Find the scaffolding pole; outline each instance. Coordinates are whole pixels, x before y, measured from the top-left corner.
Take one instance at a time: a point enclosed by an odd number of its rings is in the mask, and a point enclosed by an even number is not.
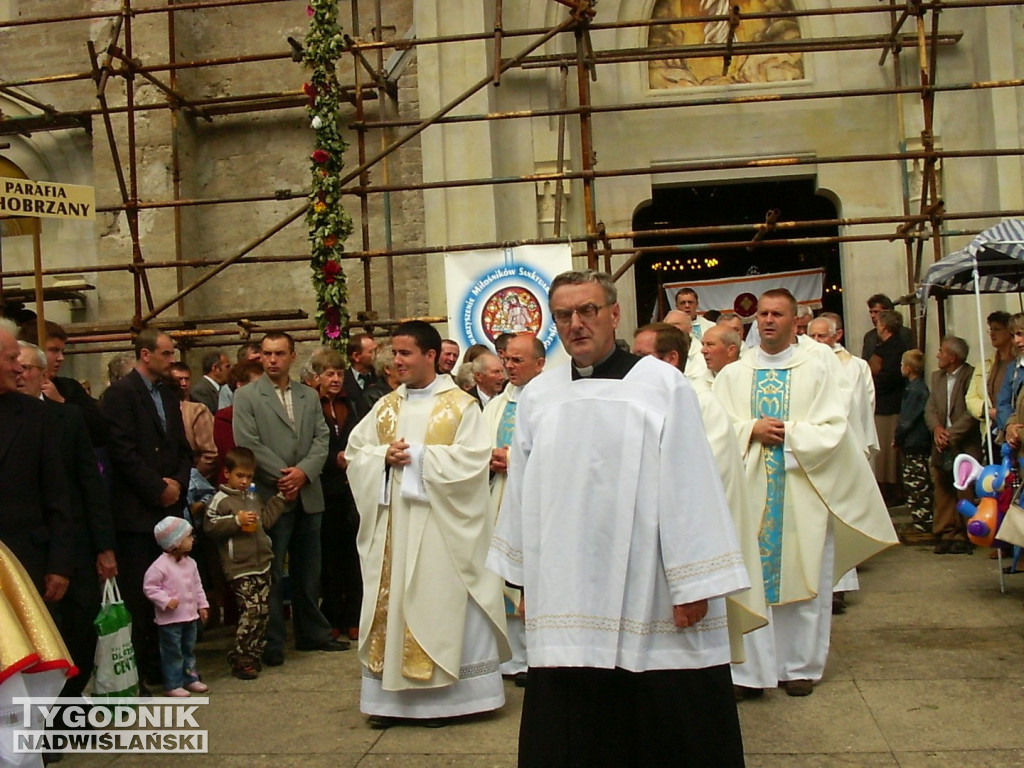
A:
[[[362,39],[358,0],[351,0],[352,34],[346,38],[354,83],[343,86],[343,95],[351,104],[358,166],[342,178],[343,193],[359,199],[361,248],[343,255],[362,263],[365,312],[373,311],[372,259],[385,258],[389,317],[397,316],[393,258],[502,246],[508,243],[453,244],[434,247],[395,247],[391,238],[391,193],[542,182],[555,183],[554,237],[525,239],[521,243],[576,242],[592,268],[599,265],[598,257],[629,256],[615,276],[620,277],[644,254],[745,247],[751,240],[634,247],[630,241],[637,237],[692,237],[751,232],[759,247],[893,240],[904,242],[908,288],[919,278],[927,242],[931,240],[933,258],[940,258],[944,236],[974,232],[974,228],[944,231],[950,221],[978,221],[1021,212],[1002,211],[948,212],[939,195],[938,162],[945,160],[1022,156],[1022,149],[938,149],[933,135],[937,94],[1024,86],[1024,79],[936,84],[939,47],[956,44],[960,35],[940,31],[941,11],[1019,5],[1019,0],[933,1],[743,13],[734,8],[726,15],[677,18],[598,20],[590,0],[552,0],[568,9],[566,20],[552,28],[509,29],[503,19],[503,0],[495,0],[493,29],[458,35],[383,39],[381,0],[374,0],[374,25],[370,39]],[[306,190],[282,190],[229,197],[181,199],[180,110],[208,120],[220,115],[298,108],[306,102],[301,92],[284,90],[197,99],[182,92],[176,73],[184,70],[287,60],[293,51],[176,59],[174,21],[176,12],[267,5],[285,0],[212,0],[133,7],[131,0],[122,0],[120,9],[0,22],[0,29],[112,19],[114,26],[102,60],[90,41],[91,70],[0,82],[0,92],[40,111],[39,115],[0,118],[0,134],[84,128],[94,116],[102,118],[122,202],[96,210],[125,214],[131,239],[131,261],[126,263],[38,269],[28,274],[49,275],[126,270],[133,276],[135,330],[156,319],[173,304],[185,320],[185,297],[233,264],[301,262],[308,254],[256,255],[251,252],[304,214],[305,207],[292,213],[222,260],[182,259],[181,211],[190,207],[306,198]],[[781,222],[774,225],[795,235],[783,239],[755,226],[668,228],[638,232],[606,232],[600,220],[596,181],[633,176],[791,166],[900,162],[903,181],[901,216],[833,219],[824,223],[848,230],[829,238],[800,236],[808,222]],[[598,168],[594,116],[664,109],[687,110],[728,105],[782,103],[881,96],[895,96],[899,146],[896,153],[864,153],[811,158],[795,156],[748,161],[690,162],[647,168]],[[721,95],[638,103],[593,104],[590,86],[599,65],[701,57],[724,58],[750,54],[827,51],[835,53],[880,49],[880,66],[891,54],[895,78],[892,87],[763,94]],[[464,122],[556,117],[558,121],[556,172],[434,182],[391,181],[388,164],[394,152],[431,126]],[[383,53],[472,41],[491,41],[494,65],[488,75],[434,114],[414,121],[387,116],[389,100],[397,104],[397,83],[388,80]],[[449,114],[485,86],[501,84],[503,73],[558,67],[562,91],[556,107],[465,115]],[[888,20],[888,34],[805,38],[790,42],[749,43],[734,38],[740,20],[869,17],[881,15]],[[136,119],[151,110],[170,110],[172,200],[139,200]],[[724,44],[593,51],[591,31],[652,28],[659,25],[709,23],[726,20],[732,31]],[[140,241],[139,214],[143,209],[173,209],[174,261],[146,262]],[[72,85],[90,77],[96,84],[97,109],[60,112],[43,100],[11,90],[40,85]],[[168,29],[167,61],[145,64],[133,50],[133,19],[152,14],[166,14]],[[564,183],[579,182],[583,193],[576,226],[583,233],[563,236]],[[154,301],[147,276],[150,269],[176,269],[176,294],[168,301]],[[920,152],[906,146],[906,98],[920,98],[923,127]],[[385,247],[374,247],[370,225],[371,195],[383,196]],[[579,119],[578,168],[566,163],[565,122],[568,117]],[[139,76],[153,84],[165,98],[158,104],[137,104],[134,80]],[[920,203],[913,214],[906,163],[917,160],[922,164]],[[918,84],[903,84],[902,50],[917,51]],[[125,80],[126,104],[111,107],[105,89],[111,75]],[[575,43],[563,53],[537,53],[544,45],[570,31]],[[125,114],[127,175],[112,120],[114,114]],[[532,38],[516,56],[505,60],[501,53],[509,40]],[[894,226],[894,233],[856,234],[849,229],[882,224]],[[570,66],[576,69],[576,104],[569,105],[566,85]],[[193,282],[184,286],[184,267],[209,268]],[[373,131],[379,131],[379,151],[368,150]],[[380,184],[371,183],[373,169],[381,168]],[[376,116],[367,110],[370,100],[377,104]],[[393,138],[390,131],[410,129]],[[4,278],[23,274],[5,271]],[[167,84],[157,75],[167,72]]]

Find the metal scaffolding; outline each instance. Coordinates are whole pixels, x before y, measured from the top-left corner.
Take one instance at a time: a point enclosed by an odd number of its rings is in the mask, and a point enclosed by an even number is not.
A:
[[[1023,87],[1023,79],[938,84],[936,77],[939,48],[957,45],[961,35],[940,30],[941,11],[1018,5],[1020,0],[886,0],[872,5],[751,13],[732,5],[727,15],[604,21],[594,0],[550,0],[565,11],[561,21],[549,28],[506,29],[502,0],[493,0],[493,29],[463,35],[382,39],[383,0],[373,0],[373,26],[364,34],[358,0],[338,0],[350,5],[351,28],[345,38],[352,80],[343,86],[343,97],[352,107],[350,126],[358,161],[342,178],[343,192],[358,204],[360,228],[344,258],[362,263],[362,308],[350,307],[354,325],[386,329],[396,321],[394,258],[508,246],[510,241],[396,248],[390,239],[391,193],[552,181],[555,187],[553,236],[518,239],[517,244],[570,243],[591,267],[612,271],[612,256],[627,256],[614,275],[621,278],[644,253],[888,240],[904,243],[908,294],[922,272],[926,250],[937,260],[952,222],[958,234],[976,234],[991,217],[1024,214],[1021,210],[950,211],[939,196],[937,167],[944,158],[1020,157],[1022,148],[979,147],[954,151],[936,148],[933,130],[936,99],[946,93]],[[315,323],[293,310],[265,310],[217,316],[184,315],[184,299],[232,265],[303,262],[309,254],[254,254],[255,250],[305,215],[308,190],[276,190],[226,197],[184,198],[180,191],[184,169],[177,144],[180,113],[209,122],[221,116],[304,108],[307,98],[300,90],[281,89],[205,98],[186,93],[178,78],[183,71],[268,61],[302,61],[301,44],[289,38],[290,50],[181,60],[176,57],[175,18],[181,12],[273,4],[287,0],[210,0],[138,6],[139,0],[122,0],[120,9],[0,22],[10,34],[42,25],[111,19],[113,29],[105,46],[88,40],[89,61],[82,71],[0,81],[0,92],[34,110],[29,116],[0,116],[0,136],[51,131],[92,131],[94,117],[102,121],[121,201],[97,210],[125,214],[132,250],[121,262],[21,271],[0,271],[0,281],[17,277],[127,271],[133,279],[133,314],[127,323],[83,323],[70,326],[72,351],[98,352],[124,348],[132,332],[155,322],[191,346],[213,346],[228,336],[245,338],[251,331],[288,330],[301,340],[315,338]],[[605,170],[596,165],[593,117],[604,114],[756,103],[764,105],[880,96],[894,98],[901,146],[894,152],[719,162],[695,162]],[[904,179],[901,211],[888,216],[607,232],[598,209],[596,187],[606,178],[810,164],[857,164],[870,162],[899,162]],[[591,87],[607,64],[688,58],[722,59],[726,70],[733,57],[770,53],[842,52],[879,50],[879,66],[891,65],[894,73],[892,87],[710,95],[680,100],[608,104],[592,104]],[[557,164],[553,172],[435,182],[393,183],[389,162],[395,151],[434,125],[557,118]],[[413,119],[398,119],[398,83],[387,70],[385,54],[482,41],[493,44],[493,64],[480,80],[432,114]],[[288,200],[303,200],[295,209],[220,259],[187,259],[182,254],[181,211],[186,208]],[[455,110],[510,70],[558,69],[558,107],[453,116]],[[886,18],[889,34],[801,38],[768,42],[744,42],[735,36],[741,20],[831,18],[838,29],[848,17]],[[137,119],[153,110],[170,112],[172,196],[161,200],[140,200]],[[726,22],[728,39],[715,44],[596,50],[592,31],[706,23]],[[146,260],[140,240],[139,213],[151,209],[172,209],[174,260]],[[144,63],[135,43],[134,27],[142,17],[165,16],[167,47],[164,61]],[[91,80],[98,107],[63,112],[31,94],[39,86],[79,87]],[[564,181],[576,181],[582,190],[582,212],[574,231],[563,233]],[[904,147],[907,100],[919,100],[923,125],[919,151]],[[176,290],[169,296],[155,296],[148,279],[152,270],[176,270]],[[684,246],[633,246],[639,236],[708,237],[708,241]],[[374,307],[372,261],[383,260],[387,291],[387,308]],[[373,242],[371,200],[381,200],[385,242]],[[578,120],[577,168],[567,161],[568,120]],[[906,179],[906,162],[914,160],[922,164],[921,188],[916,198]],[[159,103],[137,104],[136,89],[142,79],[163,95]],[[106,91],[113,77],[124,81],[125,105],[110,106]],[[916,56],[917,82],[903,83],[903,56]],[[837,227],[843,234],[828,239],[800,233],[821,226]],[[544,47],[565,35],[564,53],[544,53]],[[111,116],[125,114],[127,130],[119,135]],[[504,57],[503,45],[516,39],[520,53]],[[203,273],[186,284],[184,268],[201,268]],[[162,54],[146,51],[147,60]]]

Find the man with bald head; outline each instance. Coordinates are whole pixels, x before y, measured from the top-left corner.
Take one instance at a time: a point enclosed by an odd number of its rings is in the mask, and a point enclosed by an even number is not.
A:
[[[690,341],[688,349],[684,374],[694,382],[701,381],[707,377],[707,368],[701,353],[700,336],[695,337],[696,324],[687,312],[678,309],[669,311],[665,316],[664,323],[679,329]],[[714,327],[709,322],[708,328]]]
[[[688,314],[680,310],[670,310],[665,316],[663,322],[677,328],[689,337],[692,330],[692,320]]]
[[[504,390],[488,402],[484,409],[484,421],[494,441],[490,465],[491,479],[491,504],[493,519],[497,522],[508,471],[508,455],[514,432],[517,404],[524,387],[543,371],[546,360],[546,351],[542,342],[533,334],[521,333],[510,339],[505,350],[505,365],[508,376],[508,383]],[[525,687],[527,666],[526,640],[524,622],[518,610],[522,597],[521,590],[506,587],[504,591],[508,637],[513,657],[499,666],[502,675],[514,679],[516,686]]]

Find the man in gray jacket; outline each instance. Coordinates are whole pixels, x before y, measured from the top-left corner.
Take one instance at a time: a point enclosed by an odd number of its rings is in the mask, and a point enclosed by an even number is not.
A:
[[[293,339],[286,332],[270,332],[262,340],[260,353],[265,375],[236,391],[234,402],[233,432],[236,445],[252,449],[257,459],[256,482],[259,494],[264,500],[280,491],[286,497],[298,492],[298,497],[269,531],[273,544],[274,555],[270,601],[270,621],[263,663],[272,666],[283,664],[286,629],[283,609],[282,568],[288,556],[296,650],[340,651],[349,648],[349,641],[332,639],[330,625],[318,608],[321,557],[320,542],[321,518],[324,506],[320,475],[328,453],[329,432],[315,391],[290,379],[289,371],[296,358]]]

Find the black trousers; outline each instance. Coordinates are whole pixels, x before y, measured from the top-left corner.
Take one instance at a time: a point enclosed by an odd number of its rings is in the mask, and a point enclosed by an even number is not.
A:
[[[143,533],[117,531],[118,584],[125,606],[132,617],[132,639],[140,680],[162,685],[158,636],[154,618],[154,607],[143,593],[143,583],[146,570],[162,553],[151,532]]]
[[[359,523],[358,514],[350,494],[325,496],[325,509],[321,522],[321,610],[333,628],[344,630],[359,626],[362,597],[362,578],[356,542]]]
[[[570,668],[529,668],[519,739],[519,768],[621,768],[626,765],[647,768],[741,768],[744,764],[742,739],[728,664],[704,669],[662,670],[635,673],[620,669]]]
[[[68,587],[62,600],[53,606],[52,614],[79,674],[67,681],[61,693],[61,697],[75,697],[80,695],[89,681],[93,669],[97,637],[94,621],[100,609],[101,587],[94,563],[75,568],[71,575]]]

